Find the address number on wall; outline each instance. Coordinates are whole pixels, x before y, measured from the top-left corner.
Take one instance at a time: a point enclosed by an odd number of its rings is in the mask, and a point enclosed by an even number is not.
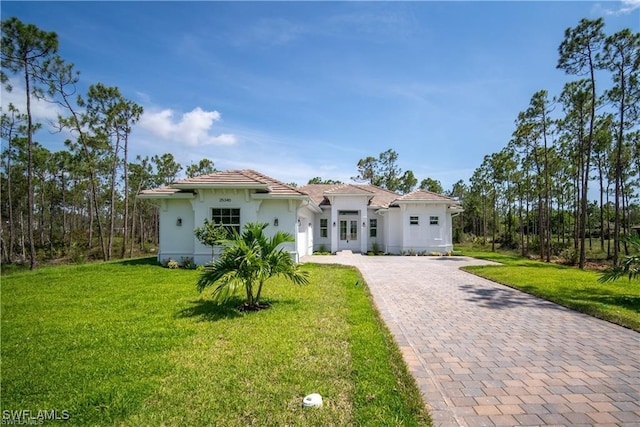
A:
[[[232,202],[232,199],[230,198],[220,198],[219,201],[221,203],[228,203]]]

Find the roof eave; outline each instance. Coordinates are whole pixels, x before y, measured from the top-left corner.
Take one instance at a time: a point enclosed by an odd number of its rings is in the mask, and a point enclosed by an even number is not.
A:
[[[195,194],[191,193],[148,193],[144,194],[139,194],[135,197],[142,199],[191,199],[195,198]]]
[[[249,189],[266,190],[270,190],[270,186],[268,184],[248,183],[232,184],[234,183],[174,183],[170,186],[173,188],[180,189],[194,189],[201,188],[208,189],[206,188],[217,189]]]
[[[253,199],[261,200],[272,199],[283,199],[304,200],[308,200],[309,198],[308,196],[300,194],[298,195],[279,194],[269,193],[254,193],[249,196]]]

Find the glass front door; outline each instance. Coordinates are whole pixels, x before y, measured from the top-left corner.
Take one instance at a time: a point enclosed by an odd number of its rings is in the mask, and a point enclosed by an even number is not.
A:
[[[358,240],[358,220],[340,220],[340,240],[349,242]]]
[[[339,229],[340,249],[346,249],[357,250],[359,249],[358,238],[358,219],[341,219],[339,222]]]

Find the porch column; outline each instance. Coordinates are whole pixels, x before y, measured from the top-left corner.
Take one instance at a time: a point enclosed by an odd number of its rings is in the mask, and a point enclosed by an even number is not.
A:
[[[367,209],[363,209],[361,216],[361,224],[358,225],[361,226],[361,253],[366,255],[368,244],[368,226]]]
[[[332,207],[331,212],[330,218],[328,226],[330,228],[331,244],[331,253],[334,253],[338,251],[338,243],[339,239],[338,230],[339,229],[338,224],[338,215],[337,210]]]

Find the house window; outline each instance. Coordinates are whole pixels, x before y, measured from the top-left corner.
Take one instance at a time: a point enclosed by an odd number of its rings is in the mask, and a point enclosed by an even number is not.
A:
[[[430,225],[438,225],[439,223],[439,217],[437,216],[430,216]]]
[[[328,236],[328,219],[326,218],[321,218],[320,221],[320,237],[323,238],[327,238]]]
[[[240,208],[212,208],[212,220],[217,224],[222,224],[228,231],[240,233]]]
[[[419,225],[419,217],[417,216],[411,216],[409,217],[410,221],[410,225]]]
[[[377,237],[377,219],[370,219],[369,222],[369,237]]]

